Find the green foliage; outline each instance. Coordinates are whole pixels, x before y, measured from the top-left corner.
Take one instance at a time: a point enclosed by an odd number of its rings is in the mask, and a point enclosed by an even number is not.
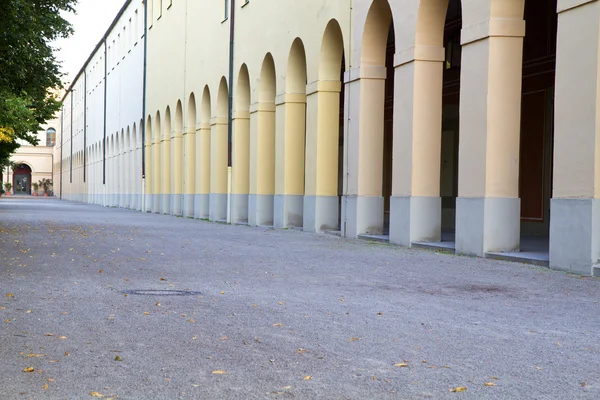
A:
[[[39,185],[43,188],[44,192],[45,193],[49,193],[50,190],[53,184],[52,180],[45,178],[43,178],[43,179],[39,181]]]
[[[37,139],[31,134],[41,130],[40,125],[53,118],[60,107],[60,103],[50,91],[61,87],[61,79],[60,66],[55,57],[53,48],[50,43],[56,39],[67,37],[72,33],[72,26],[62,17],[61,12],[73,12],[77,0],[0,0],[0,7],[0,85],[0,162],[9,157],[19,146],[15,141],[20,138],[36,146]]]

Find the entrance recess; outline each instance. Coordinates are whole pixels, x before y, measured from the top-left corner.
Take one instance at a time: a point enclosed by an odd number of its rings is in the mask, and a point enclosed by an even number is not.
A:
[[[31,187],[32,173],[31,169],[28,165],[24,164],[19,164],[13,173],[13,186],[14,194],[21,195],[31,195]]]

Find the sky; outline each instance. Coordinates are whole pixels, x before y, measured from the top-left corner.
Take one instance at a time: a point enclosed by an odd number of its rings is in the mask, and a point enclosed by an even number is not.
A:
[[[60,48],[56,53],[58,60],[62,62],[62,73],[68,74],[62,79],[66,84],[70,83],[77,74],[116,16],[118,12],[124,4],[126,0],[78,0],[76,7],[76,15],[71,13],[63,15],[72,24],[75,31],[68,39],[62,39],[55,42],[52,46]]]

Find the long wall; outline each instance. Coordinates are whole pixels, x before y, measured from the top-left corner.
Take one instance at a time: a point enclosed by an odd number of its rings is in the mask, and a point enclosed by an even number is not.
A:
[[[342,236],[379,235],[400,246],[445,242],[457,252],[481,256],[529,251],[524,235],[538,234],[533,242],[544,242],[553,268],[592,275],[600,261],[600,158],[597,120],[600,31],[600,2],[596,0],[321,0],[300,1],[252,0],[149,0],[147,10],[141,1],[128,2],[115,22],[64,99],[62,139],[61,196],[68,199],[174,215],[279,228],[302,227],[306,232],[340,231]]]

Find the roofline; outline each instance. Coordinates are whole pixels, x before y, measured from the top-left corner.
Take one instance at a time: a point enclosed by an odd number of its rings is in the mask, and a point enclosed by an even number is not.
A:
[[[68,94],[72,92],[73,87],[89,64],[94,56],[101,47],[117,24],[120,19],[123,15],[130,4],[131,4],[132,0],[126,0],[124,4],[101,39],[95,47],[84,64],[75,77],[66,91],[61,100],[61,103],[64,102]],[[145,3],[147,0],[142,1]]]

